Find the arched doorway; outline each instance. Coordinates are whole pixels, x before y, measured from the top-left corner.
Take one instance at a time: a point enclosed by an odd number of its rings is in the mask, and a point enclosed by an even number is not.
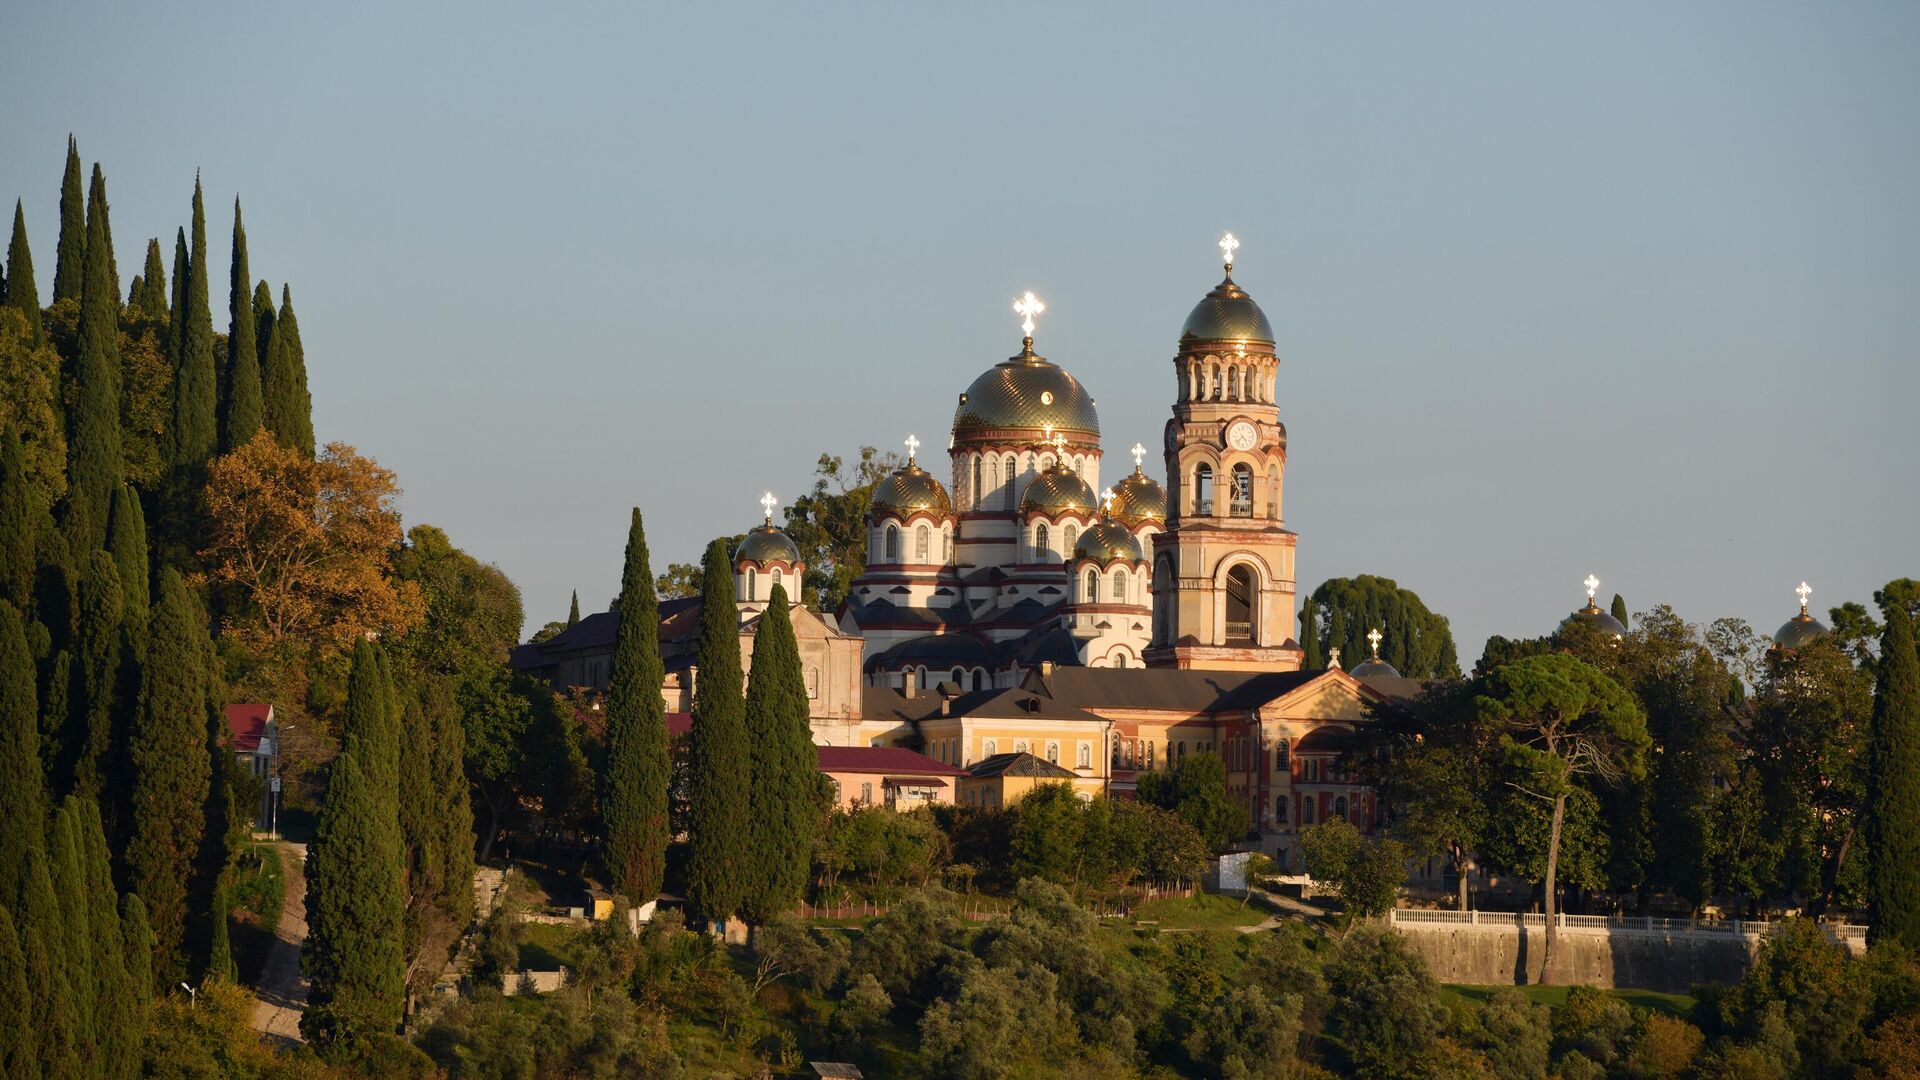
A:
[[[1231,645],[1256,645],[1255,633],[1258,613],[1258,594],[1253,572],[1250,567],[1243,563],[1230,568],[1225,585],[1225,643]]]

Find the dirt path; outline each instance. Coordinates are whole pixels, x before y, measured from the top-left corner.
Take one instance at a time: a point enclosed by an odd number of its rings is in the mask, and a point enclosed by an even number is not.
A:
[[[289,1043],[302,1042],[299,1026],[308,990],[307,983],[300,971],[301,948],[306,938],[304,863],[307,845],[288,842],[276,846],[281,863],[285,894],[275,942],[254,991],[256,999],[252,1020],[253,1028],[272,1038]]]

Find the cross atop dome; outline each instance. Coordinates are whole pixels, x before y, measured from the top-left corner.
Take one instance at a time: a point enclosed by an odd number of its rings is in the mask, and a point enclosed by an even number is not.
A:
[[[1586,593],[1590,604],[1594,602],[1600,582],[1598,578],[1590,573],[1586,578],[1583,583],[1586,589]]]
[[[1110,514],[1116,495],[1113,489],[1110,487],[1105,489],[1100,493],[1102,512]]]
[[[1809,584],[1803,580],[1795,591],[1799,598],[1801,613],[1803,616],[1807,614],[1808,604],[1808,599],[1813,591]]]
[[[1147,453],[1147,449],[1141,444],[1137,442],[1130,450],[1134,458],[1136,467],[1136,472],[1142,470],[1145,457]]]
[[[1383,633],[1376,627],[1370,630],[1366,637],[1371,647],[1373,658],[1378,660],[1379,656],[1379,647],[1380,643],[1383,639]]]
[[[1226,232],[1218,243],[1222,253],[1226,272],[1230,273],[1233,268],[1235,252],[1242,243],[1230,232]]]
[[[771,516],[774,509],[778,504],[776,497],[768,490],[759,501],[763,508],[766,525],[771,526]]]
[[[1033,335],[1035,327],[1035,317],[1046,310],[1046,305],[1029,289],[1012,303],[1014,312],[1022,317],[1022,325],[1027,351],[1031,351]]]
[[[916,451],[921,444],[915,435],[910,434],[906,439],[904,443],[908,451],[908,466],[914,465]]]

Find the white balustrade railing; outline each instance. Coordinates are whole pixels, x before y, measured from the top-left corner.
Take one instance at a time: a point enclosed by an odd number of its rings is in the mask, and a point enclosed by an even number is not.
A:
[[[1562,913],[1555,916],[1555,922],[1561,930],[1597,933],[1642,933],[1765,936],[1779,924],[1767,921],[1618,916],[1572,915]],[[1395,909],[1391,914],[1391,924],[1403,926],[1464,926],[1490,929],[1546,926],[1545,914],[1470,910],[1464,911],[1429,909]],[[1829,935],[1843,942],[1865,941],[1868,927],[1852,924],[1827,923],[1821,925]]]

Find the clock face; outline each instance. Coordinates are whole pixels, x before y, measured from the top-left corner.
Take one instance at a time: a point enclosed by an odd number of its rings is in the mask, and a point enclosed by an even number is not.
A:
[[[1227,429],[1227,442],[1231,448],[1241,451],[1251,451],[1255,446],[1258,439],[1258,433],[1253,424],[1243,420],[1234,423]]]

